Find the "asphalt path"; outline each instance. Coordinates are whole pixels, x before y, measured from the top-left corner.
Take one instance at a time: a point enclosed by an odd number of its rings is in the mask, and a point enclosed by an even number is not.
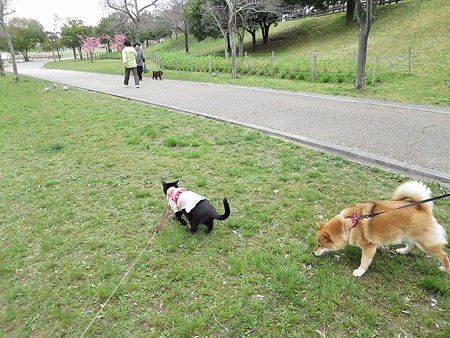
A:
[[[271,134],[285,138],[309,147],[340,155],[351,160],[415,177],[433,179],[449,187],[450,183],[450,110],[423,106],[401,104],[392,102],[358,99],[346,97],[226,85],[162,79],[162,81],[145,78],[138,89],[131,85],[127,89],[123,85],[123,76],[60,70],[46,69],[42,67],[45,61],[26,62],[18,65],[19,73],[25,75],[50,81],[56,83],[102,93],[157,106],[165,107],[173,110],[202,116],[258,129]]]

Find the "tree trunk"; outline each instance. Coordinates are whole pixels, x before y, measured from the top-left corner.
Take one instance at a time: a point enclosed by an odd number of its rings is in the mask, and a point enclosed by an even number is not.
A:
[[[0,76],[5,76],[4,64],[0,53]]]
[[[243,28],[241,28],[239,34],[238,32],[239,40],[239,55],[241,58],[244,54],[244,37],[245,29]]]
[[[229,13],[228,24],[229,37],[231,46],[231,74],[232,78],[237,78],[236,55],[235,31],[235,6],[234,8],[235,3],[232,1],[228,2],[227,0]]]
[[[141,19],[137,6],[135,8],[136,12],[135,13],[135,19],[132,18],[132,22],[133,22],[135,26],[135,29],[134,34],[135,32],[134,41],[138,42],[139,40],[140,42],[141,32]]]
[[[60,60],[61,62],[61,53],[59,48],[57,45],[56,49],[59,62]]]
[[[254,28],[250,33],[252,37],[252,48],[253,50],[256,49],[256,31]]]
[[[16,61],[14,48],[12,42],[11,37],[7,28],[3,21],[0,21],[0,28],[2,29],[7,42],[8,48],[11,55],[12,65],[13,67],[14,79],[17,83],[19,80],[19,76],[17,67],[17,63]]]
[[[231,52],[231,47],[230,36],[230,32],[228,27],[227,38],[227,48],[228,52]]]
[[[366,0],[366,8],[363,8],[362,4],[362,0],[355,0],[355,12],[356,12],[360,29],[358,52],[355,86],[356,90],[364,90],[366,87],[365,74],[365,70],[367,55],[369,33],[372,25],[375,18],[374,15],[376,7],[378,0]]]
[[[228,40],[228,35],[225,35],[224,38],[224,57],[227,58],[228,58],[229,53],[228,52],[228,45],[229,47]]]
[[[186,54],[189,54],[189,48],[188,35],[188,31],[187,26],[186,26],[184,34],[185,50]]]
[[[77,57],[76,51],[75,47],[72,47],[73,51],[74,58],[76,61]]]
[[[366,65],[367,54],[368,44],[369,31],[366,29],[360,29],[358,51],[357,66],[355,84],[356,89],[360,90],[364,90],[366,87],[365,71]]]
[[[263,45],[267,44],[268,43],[269,35],[269,31],[270,25],[269,25],[262,21],[260,21],[260,25],[263,41]]]
[[[354,16],[355,8],[355,0],[347,0],[346,17],[346,26],[352,25]]]
[[[51,50],[54,62],[55,60],[56,62],[56,58],[54,48],[53,41],[51,44]]]

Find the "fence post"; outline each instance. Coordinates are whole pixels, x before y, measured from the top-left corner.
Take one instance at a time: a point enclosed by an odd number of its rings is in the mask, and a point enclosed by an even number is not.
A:
[[[372,86],[375,86],[376,80],[377,70],[378,60],[378,56],[375,56],[374,62],[374,66],[372,80]]]
[[[412,50],[413,49],[409,48],[408,53],[408,75],[411,75],[412,73]]]
[[[274,73],[274,60],[275,56],[274,55],[274,51],[272,51],[272,53],[270,63],[270,76],[273,77]]]
[[[312,61],[312,82],[315,82],[316,80],[316,64],[317,56],[317,52],[315,52],[311,55],[313,56]]]

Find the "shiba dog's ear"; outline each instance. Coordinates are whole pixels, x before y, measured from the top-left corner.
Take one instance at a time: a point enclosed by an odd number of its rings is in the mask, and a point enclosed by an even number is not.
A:
[[[319,230],[322,229],[325,224],[317,222],[316,225]]]
[[[323,238],[325,242],[330,243],[332,243],[332,241],[331,237],[328,233],[324,233],[324,234]]]

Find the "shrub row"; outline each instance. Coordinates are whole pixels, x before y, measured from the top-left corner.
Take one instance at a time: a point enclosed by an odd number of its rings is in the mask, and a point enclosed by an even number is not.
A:
[[[307,56],[301,57],[294,61],[289,61],[279,60],[269,57],[246,56],[237,58],[237,73],[240,75],[246,75],[268,77],[272,77],[284,79],[310,81],[312,80],[312,58]],[[220,56],[209,55],[201,56],[179,53],[161,53],[145,52],[145,56],[163,69],[167,69],[179,71],[200,72],[212,72],[231,73],[231,59]],[[335,59],[320,59],[319,56],[316,60],[316,81],[320,83],[343,83],[354,82],[356,67],[356,62],[349,56],[349,60]],[[377,71],[377,82],[385,82],[392,78],[402,75],[400,70],[382,64],[378,64]],[[117,52],[98,54],[97,59],[120,59],[121,55]],[[366,68],[367,78],[371,78],[373,71],[373,63],[368,63]]]
[[[241,75],[250,75],[268,77],[272,77],[295,80],[312,80],[312,57],[302,57],[292,62],[279,60],[268,57],[245,56],[237,58],[237,73]],[[198,56],[189,54],[175,53],[160,53],[156,54],[151,52],[146,56],[162,68],[179,71],[204,72],[214,72],[231,73],[231,59],[220,56],[206,55],[208,56]],[[316,58],[316,81],[323,83],[329,82],[334,83],[354,82],[356,70],[356,62],[350,57],[347,61]],[[377,82],[386,81],[393,77],[397,77],[399,73],[389,71],[385,65],[379,64],[377,68]],[[373,71],[373,64],[368,63],[366,69],[369,79]]]

